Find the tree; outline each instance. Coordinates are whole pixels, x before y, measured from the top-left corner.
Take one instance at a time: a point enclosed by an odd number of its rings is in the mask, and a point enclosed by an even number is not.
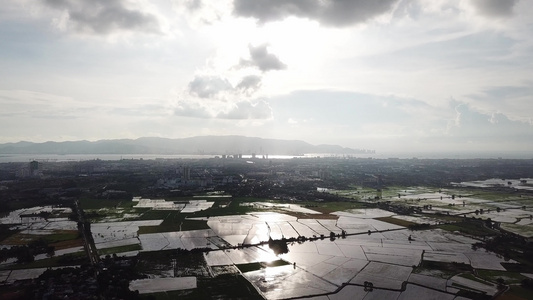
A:
[[[503,278],[499,277],[496,281],[498,285],[498,289],[501,289],[505,288],[505,280]]]
[[[485,225],[489,228],[493,228],[493,226],[491,218],[487,218],[485,221]]]
[[[269,248],[273,250],[273,251],[276,255],[288,253],[289,251],[287,243],[285,239],[279,240],[274,240],[270,238],[268,242]]]
[[[373,283],[368,281],[365,281],[364,284],[364,291],[369,292],[373,291]]]
[[[47,253],[46,253],[48,257],[53,257],[55,254],[55,247],[53,246],[48,246],[47,249]]]
[[[34,257],[32,252],[30,248],[28,247],[20,247],[20,248],[17,253],[17,262],[20,263],[25,263],[32,262],[34,261]]]

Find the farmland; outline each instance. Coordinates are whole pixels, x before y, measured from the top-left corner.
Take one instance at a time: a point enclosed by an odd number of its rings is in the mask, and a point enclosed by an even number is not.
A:
[[[135,297],[165,299],[172,297],[191,299],[220,297],[280,299],[289,298],[343,299],[355,293],[362,299],[409,299],[416,295],[438,299],[483,299],[489,297],[529,297],[533,294],[524,283],[531,277],[533,195],[524,183],[530,179],[491,180],[453,183],[442,186],[407,185],[366,182],[357,176],[354,184],[342,184],[334,177],[318,179],[300,169],[292,178],[284,175],[242,175],[239,180],[212,191],[187,185],[165,189],[159,183],[180,182],[156,179],[166,173],[156,168],[142,181],[153,183],[123,191],[116,189],[131,187],[117,174],[110,176],[111,184],[106,184],[100,176],[74,179],[69,184],[83,187],[75,197],[57,199],[58,204],[29,206],[6,211],[1,219],[4,260],[0,264],[0,278],[7,292],[15,282],[24,282],[31,288],[47,268],[63,272],[73,272],[71,268],[78,268],[90,282],[99,282],[100,278],[119,278],[112,273],[128,273],[129,286],[122,281],[116,283],[126,293],[140,291]],[[112,282],[96,288],[115,290]],[[7,189],[16,190],[17,182],[6,184]]]

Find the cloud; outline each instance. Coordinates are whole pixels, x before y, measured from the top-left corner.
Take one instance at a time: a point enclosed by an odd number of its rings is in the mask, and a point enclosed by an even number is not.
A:
[[[229,82],[228,80],[217,76],[204,76],[200,75],[195,77],[193,81],[189,83],[189,94],[197,96],[201,98],[210,98],[215,96],[224,91],[229,91],[233,90],[233,86]]]
[[[261,77],[256,75],[248,75],[243,77],[235,87],[225,78],[218,76],[198,75],[189,83],[188,90],[188,95],[179,100],[174,110],[174,115],[195,118],[207,119],[254,120],[272,119],[272,110],[269,104],[264,100],[252,100],[246,99],[258,90],[261,84]]]
[[[71,28],[78,33],[82,33],[100,35],[106,35],[118,31],[131,31],[149,33],[161,33],[161,25],[159,20],[155,15],[137,8],[128,7],[128,1],[120,0],[45,0],[44,3],[52,8],[63,12],[63,17],[55,20],[56,25],[63,29]]]
[[[193,118],[208,119],[212,118],[212,114],[209,112],[208,107],[204,106],[197,102],[189,101],[179,101],[177,105],[174,110],[174,116],[188,117]]]
[[[181,1],[186,8],[191,11],[194,11],[200,9],[203,5],[202,0],[184,0],[186,1]]]
[[[159,104],[144,104],[142,105],[133,105],[114,107],[110,109],[108,113],[112,115],[118,115],[136,117],[147,117],[167,115],[169,110],[169,107]]]
[[[238,16],[255,18],[261,22],[277,21],[292,16],[314,20],[328,26],[341,27],[349,26],[354,24],[361,23],[388,12],[392,10],[397,0],[305,0],[307,1],[297,0],[274,1],[268,0],[234,0],[234,14]]]
[[[448,134],[452,137],[459,139],[464,138],[474,141],[490,141],[496,145],[505,141],[520,142],[527,140],[533,140],[533,126],[527,122],[511,120],[507,115],[499,112],[486,113],[480,112],[472,108],[468,104],[455,101],[450,102],[455,108],[456,115],[452,125],[449,127]]]
[[[477,12],[482,15],[489,17],[510,17],[513,13],[513,9],[518,0],[471,0],[471,2],[474,6]]]
[[[241,120],[263,120],[272,118],[272,109],[266,100],[254,101],[250,101],[246,100],[228,103],[229,102],[220,102],[207,100],[197,101],[193,99],[179,101],[174,110],[174,115],[177,116],[204,119],[218,119]]]
[[[237,85],[235,88],[244,92],[248,94],[256,91],[260,88],[261,84],[261,77],[256,75],[249,75],[242,78],[242,80]]]
[[[531,112],[533,108],[532,98],[533,90],[533,83],[527,81],[522,83],[522,85],[507,85],[487,87],[474,94],[469,94],[465,95],[473,105],[478,108],[482,108],[483,112],[499,111],[514,120],[526,121],[531,118]]]
[[[251,60],[241,59],[239,65],[242,67],[252,66],[258,68],[263,72],[274,70],[282,70],[288,68],[275,54],[269,53],[267,48],[267,44],[263,44],[256,47],[249,45],[250,59]]]
[[[261,100],[255,103],[244,101],[236,103],[234,105],[229,111],[220,113],[217,116],[217,118],[226,119],[240,120],[251,119],[268,119],[272,118],[272,110],[269,104],[265,100]]]

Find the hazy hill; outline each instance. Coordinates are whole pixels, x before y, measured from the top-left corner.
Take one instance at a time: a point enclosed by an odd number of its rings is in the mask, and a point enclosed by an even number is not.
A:
[[[350,154],[367,153],[371,151],[346,148],[336,145],[312,145],[303,141],[291,140],[264,139],[255,137],[233,136],[201,136],[188,138],[174,139],[151,137],[146,137],[135,139],[98,140],[93,142],[87,141],[50,142],[38,143],[24,142],[0,144],[0,154],[249,154],[294,155],[310,153],[323,153]]]

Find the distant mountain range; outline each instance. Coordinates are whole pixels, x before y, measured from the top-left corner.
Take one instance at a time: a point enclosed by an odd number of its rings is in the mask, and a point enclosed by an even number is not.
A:
[[[306,142],[295,140],[264,139],[255,137],[233,136],[199,136],[187,138],[173,139],[153,137],[144,137],[136,139],[122,139],[90,141],[75,141],[34,143],[25,141],[13,143],[0,144],[0,154],[109,154],[207,154],[211,155],[234,154],[245,154],[295,155],[315,153],[352,154],[374,153],[372,150],[353,149],[334,145],[312,145]]]

